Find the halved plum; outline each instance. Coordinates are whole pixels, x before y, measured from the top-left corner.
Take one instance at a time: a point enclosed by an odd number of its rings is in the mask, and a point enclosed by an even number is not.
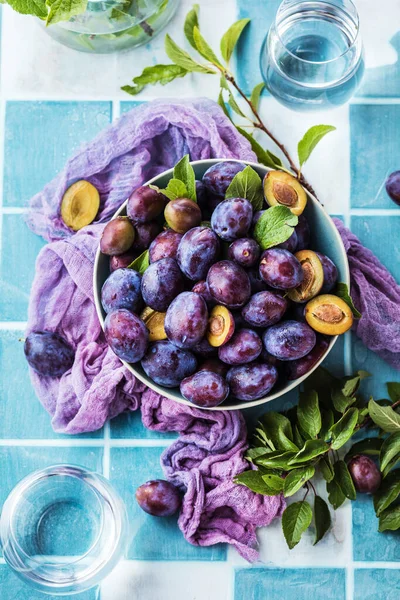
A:
[[[307,323],[316,331],[328,335],[339,335],[344,333],[350,329],[353,323],[353,315],[349,306],[340,298],[334,295],[328,294],[324,294],[314,298],[305,306],[305,316]]]
[[[269,171],[264,178],[264,192],[267,203],[271,206],[282,205],[290,209],[293,214],[297,215],[301,215],[305,208],[307,203],[307,195],[304,189],[296,178],[289,174],[282,171]]]

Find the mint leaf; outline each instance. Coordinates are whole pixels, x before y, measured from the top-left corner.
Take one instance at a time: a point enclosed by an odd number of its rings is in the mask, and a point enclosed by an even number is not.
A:
[[[313,477],[315,473],[315,468],[311,465],[292,470],[286,477],[284,480],[283,491],[285,497],[293,496],[305,483],[307,481]]]
[[[387,385],[388,392],[392,402],[395,402],[400,399],[400,382],[388,382]]]
[[[159,190],[170,200],[174,200],[177,198],[188,197],[188,191],[185,184],[180,180],[176,178],[171,178],[168,183],[167,188]]]
[[[281,493],[283,489],[284,481],[280,476],[273,474],[262,474],[262,478],[265,484],[267,485],[269,492],[267,495],[277,495]]]
[[[185,20],[184,25],[184,32],[187,39],[193,48],[197,50],[193,33],[194,27],[199,27],[198,15],[199,11],[199,4],[194,4],[192,8],[188,13]]]
[[[400,469],[397,470],[392,471],[388,476],[382,483],[379,489],[374,496],[374,506],[377,517],[387,508],[399,497],[400,493]]]
[[[262,164],[271,168],[276,168],[277,166],[273,161],[268,151],[264,150],[257,140],[248,132],[244,129],[236,125],[235,125],[240,134],[247,139],[250,143],[251,147],[253,151],[256,155],[258,162]]]
[[[331,481],[327,482],[326,487],[328,494],[328,499],[332,506],[336,510],[341,506],[346,499],[346,497],[343,492],[340,486],[335,473],[334,477]]]
[[[332,442],[331,447],[336,450],[342,447],[350,438],[353,435],[356,424],[357,426],[358,413],[358,409],[354,408],[350,408],[344,414],[338,422],[332,426],[330,430],[332,437]]]
[[[350,295],[348,287],[346,283],[339,282],[336,289],[335,294],[339,297],[351,308],[353,315],[356,319],[360,319],[362,315],[356,308]]]
[[[300,398],[297,410],[297,416],[300,427],[304,432],[312,438],[316,437],[320,431],[322,426],[320,408],[319,410],[318,394],[314,391],[300,393]]]
[[[368,405],[369,414],[374,423],[384,431],[388,433],[395,433],[400,431],[400,415],[393,410],[390,406],[382,406],[378,404],[371,398]]]
[[[301,501],[289,505],[282,514],[282,527],[285,538],[289,548],[292,549],[299,543],[302,533],[310,526],[312,519],[312,510],[309,504],[305,501]]]
[[[289,464],[290,459],[295,455],[295,452],[289,451],[282,452],[281,449],[277,451],[271,452],[262,457],[255,459],[256,464],[265,467],[275,469],[281,469],[290,470],[296,467],[291,467]]]
[[[266,454],[266,448],[264,447],[256,447],[254,448],[249,448],[247,451],[245,456],[246,460],[248,460],[252,462],[253,460],[254,459],[265,454]]]
[[[7,4],[11,6],[16,12],[23,14],[36,16],[44,20],[48,16],[48,11],[45,0],[7,0]]]
[[[208,73],[215,74],[215,71],[206,66],[199,63],[195,60],[184,50],[177,45],[168,34],[166,34],[165,41],[165,50],[168,57],[177,65],[178,65],[187,71],[192,72]]]
[[[201,55],[204,58],[212,63],[216,66],[224,68],[213,51],[199,31],[198,26],[194,26],[193,31],[193,36],[195,44],[197,50]]]
[[[250,100],[256,111],[257,110],[258,110],[260,98],[261,95],[263,90],[264,90],[265,86],[264,82],[261,82],[254,87],[252,91]]]
[[[383,443],[381,448],[380,457],[380,468],[383,473],[391,463],[393,467],[400,455],[400,429],[389,436]]]
[[[261,471],[246,471],[241,473],[234,478],[234,483],[242,485],[250,489],[256,493],[267,495],[277,495],[280,491],[275,491],[274,487],[270,487],[264,480]]]
[[[298,217],[292,214],[289,208],[282,206],[274,206],[266,210],[261,216],[257,222],[254,231],[254,238],[259,244],[263,250],[270,248],[286,241],[292,235],[294,228],[298,223]],[[259,208],[253,210],[261,210]]]
[[[244,29],[250,21],[248,18],[239,20],[232,25],[226,32],[222,37],[220,45],[221,53],[225,61],[229,63],[231,57],[235,47]]]
[[[331,482],[333,480],[334,476],[334,471],[328,455],[327,455],[325,456],[324,456],[319,460],[318,465],[320,467],[321,473],[323,477],[327,482]]]
[[[225,199],[238,197],[246,199],[251,202],[254,211],[261,210],[264,198],[261,178],[251,166],[246,166],[244,170],[235,175],[226,191]]]
[[[328,451],[330,446],[322,440],[316,439],[307,440],[306,441],[302,449],[293,457],[288,461],[291,466],[306,462]]]
[[[337,129],[333,126],[327,125],[317,125],[310,128],[305,134],[298,144],[298,153],[300,168],[308,159],[318,143],[321,141],[326,134]]]
[[[382,531],[390,530],[394,531],[400,529],[400,505],[393,508],[389,508],[382,512],[379,518],[379,532],[384,532]]]
[[[146,250],[136,258],[128,267],[129,268],[139,272],[142,275],[148,267],[150,263],[149,262],[149,252],[150,251]]]
[[[192,166],[189,161],[189,155],[185,155],[174,167],[174,178],[183,182],[186,188],[187,192],[186,197],[196,202],[197,201],[196,194],[195,174]]]
[[[346,455],[345,458],[346,461],[352,457],[358,454],[363,454],[371,456],[379,456],[380,452],[383,442],[383,440],[379,438],[366,438],[354,444]]]
[[[46,6],[50,9],[46,21],[46,25],[54,24],[63,21],[68,21],[71,17],[82,13],[86,10],[87,4],[87,0],[46,0]]]
[[[314,518],[316,530],[316,535],[315,540],[313,545],[316,545],[324,536],[329,529],[331,525],[331,518],[329,509],[327,504],[320,496],[316,495],[314,501]]]
[[[244,118],[246,118],[245,114],[243,112],[237,103],[232,93],[229,90],[229,96],[228,103],[235,113]]]
[[[334,469],[336,480],[340,487],[343,493],[348,499],[352,500],[356,500],[356,491],[349,471],[346,464],[343,460],[338,460],[334,465]]]
[[[290,421],[283,415],[273,411],[265,414],[262,418],[260,422],[268,439],[274,446],[275,450],[290,451],[298,452],[298,447],[293,442],[293,435]]]
[[[185,76],[188,72],[187,70],[176,64],[159,64],[150,67],[146,67],[142,72],[142,73],[133,79],[134,86],[123,86],[121,89],[133,95],[136,95],[143,90],[146,85],[154,85],[158,83],[162,85],[165,85],[177,78]]]

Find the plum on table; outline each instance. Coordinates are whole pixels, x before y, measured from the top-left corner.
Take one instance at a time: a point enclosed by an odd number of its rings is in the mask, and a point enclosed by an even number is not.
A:
[[[75,352],[69,343],[61,336],[55,332],[45,331],[33,331],[27,335],[24,344],[24,353],[30,367],[35,371],[41,375],[49,377],[60,377],[72,367],[74,360]]]
[[[136,491],[136,499],[140,507],[147,513],[153,516],[162,517],[171,516],[177,512],[181,504],[181,496],[178,489],[168,481],[162,480],[151,480],[141,485]]]

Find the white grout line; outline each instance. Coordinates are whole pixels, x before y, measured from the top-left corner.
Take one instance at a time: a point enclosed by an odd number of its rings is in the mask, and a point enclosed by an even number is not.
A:
[[[6,104],[3,98],[2,100],[0,94],[0,253],[2,249],[2,239],[3,220],[1,210],[3,207],[3,194],[4,164],[4,157],[5,135],[5,108]]]
[[[353,97],[350,101],[350,105],[365,105],[383,105],[400,104],[400,97],[380,97]]]
[[[14,330],[23,331],[26,327],[27,323],[25,322],[16,322],[11,321],[7,322],[0,322],[0,331],[3,330],[7,331],[10,330]]]
[[[376,561],[366,562],[355,561],[353,564],[354,568],[359,569],[393,569],[398,570],[400,566],[400,562],[380,562]]]
[[[400,217],[400,208],[386,209],[375,209],[366,207],[362,209],[358,208],[353,208],[349,211],[351,216],[374,217],[374,216],[381,217],[388,217],[392,216],[396,217]]]
[[[103,457],[103,474],[108,480],[110,476],[110,423],[111,422],[107,421],[104,426],[104,435],[103,442],[104,446]]]
[[[2,206],[1,211],[3,214],[24,214],[28,212],[28,208],[26,207],[3,207]]]
[[[116,121],[120,116],[121,112],[120,111],[120,104],[119,100],[113,100],[112,103],[112,122]]]

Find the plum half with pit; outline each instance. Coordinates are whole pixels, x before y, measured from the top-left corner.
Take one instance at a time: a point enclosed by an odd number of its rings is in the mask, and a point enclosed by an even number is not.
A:
[[[28,363],[32,369],[41,375],[49,377],[60,377],[73,366],[75,353],[73,349],[67,341],[57,333],[48,331],[33,331],[27,335],[24,344],[24,352]]]
[[[184,290],[184,282],[182,274],[176,261],[171,258],[163,258],[154,263],[150,264],[142,276],[141,288],[142,296],[146,304],[154,310],[161,312],[165,312],[174,298]]]
[[[339,335],[344,333],[350,329],[353,323],[353,316],[352,311],[349,306],[345,303],[343,299],[331,294],[324,294],[314,298],[307,303],[305,307],[305,318],[308,324],[317,332],[328,335]]]
[[[170,388],[178,387],[181,381],[195,372],[197,367],[197,360],[195,356],[191,351],[179,348],[167,340],[161,340],[150,344],[146,353],[141,362],[143,369],[148,377],[158,384],[165,387]]]
[[[177,252],[179,244],[182,238],[182,235],[170,229],[167,229],[156,236],[151,243],[149,247],[149,259],[150,263],[153,263],[164,258],[171,258],[176,259]]]
[[[149,336],[148,331],[143,321],[137,315],[126,309],[119,309],[109,312],[105,320],[104,327],[104,331],[107,343],[116,355],[121,359],[131,363],[136,363],[142,359],[147,349]]]
[[[141,485],[136,491],[136,499],[141,509],[152,516],[161,517],[171,516],[177,512],[181,504],[181,496],[178,489],[168,481],[162,480],[151,480]]]
[[[212,347],[217,348],[228,342],[231,338],[235,330],[235,323],[233,315],[225,306],[217,305],[211,311],[208,323],[207,332],[207,340]]]
[[[307,203],[307,195],[304,189],[295,177],[282,171],[269,171],[264,178],[264,195],[269,206],[284,206],[290,209],[294,215],[301,215],[305,208]]]
[[[100,249],[102,253],[111,256],[120,255],[128,251],[131,247],[135,238],[135,231],[131,221],[126,217],[118,217],[111,220],[104,228],[100,241]]]
[[[143,301],[141,293],[141,277],[139,273],[132,269],[122,268],[112,272],[103,285],[101,292],[101,302],[104,310],[107,314],[112,310],[124,308],[136,313],[140,311],[143,305]]]
[[[212,265],[208,272],[206,280],[211,294],[218,304],[221,304],[231,309],[240,308],[247,302],[251,294],[251,290],[249,278],[245,270],[234,262],[226,260],[222,260]]]
[[[247,166],[244,164],[239,162],[229,161],[224,161],[211,166],[204,174],[202,180],[208,193],[212,196],[216,197],[221,200],[225,198],[226,191],[236,174],[242,171]]]
[[[171,303],[167,309],[164,326],[169,340],[174,344],[180,348],[194,348],[202,339],[206,332],[208,320],[208,313],[207,306],[202,296],[191,292],[183,292],[176,297]]]
[[[127,214],[134,224],[146,223],[154,220],[161,214],[164,209],[167,199],[163,194],[148,186],[141,186],[132,193],[127,202]]]
[[[356,455],[349,461],[347,465],[355,487],[358,492],[373,494],[379,489],[382,479],[380,471],[372,459],[364,455]]]
[[[211,216],[211,226],[213,230],[222,240],[230,242],[246,236],[250,228],[252,220],[253,212],[251,203],[247,199],[239,198],[230,198],[218,204]]]
[[[303,278],[300,285],[288,291],[288,296],[293,302],[304,303],[317,295],[321,290],[324,280],[324,273],[322,263],[316,252],[309,250],[303,250],[296,253],[295,257],[300,263],[303,273]]]
[[[177,253],[177,261],[181,270],[185,276],[194,281],[203,280],[206,276],[209,269],[215,262],[219,254],[220,246],[217,235],[208,227],[195,227],[186,232],[179,245]]]
[[[234,241],[228,248],[228,258],[234,261],[244,268],[249,268],[255,265],[260,257],[261,249],[257,242],[251,238],[241,238]]]
[[[247,304],[242,309],[242,316],[247,323],[254,327],[268,327],[280,321],[288,308],[288,301],[278,293],[266,291],[262,291],[253,295]]]
[[[196,373],[183,380],[180,385],[180,390],[183,397],[201,408],[210,408],[220,405],[226,399],[229,394],[229,387],[225,380],[220,374],[208,370],[201,370]]]
[[[259,270],[262,278],[266,284],[274,288],[286,290],[297,287],[302,283],[304,275],[303,270],[300,263],[295,256],[285,249],[271,248],[262,253]]]
[[[258,358],[262,350],[262,341],[256,332],[250,329],[243,328],[236,332],[228,342],[219,348],[218,355],[219,359],[227,364],[234,365],[241,365],[249,363]]]
[[[258,399],[268,394],[275,384],[278,378],[278,372],[275,366],[268,364],[262,364],[252,363],[245,365],[232,367],[228,372],[226,379],[231,391],[232,395],[239,400],[246,401],[250,401]]]
[[[310,353],[314,347],[316,342],[316,333],[305,323],[301,323],[291,320],[286,320],[270,327],[264,332],[263,337],[264,347],[270,354],[283,361],[287,361],[299,359]]]

